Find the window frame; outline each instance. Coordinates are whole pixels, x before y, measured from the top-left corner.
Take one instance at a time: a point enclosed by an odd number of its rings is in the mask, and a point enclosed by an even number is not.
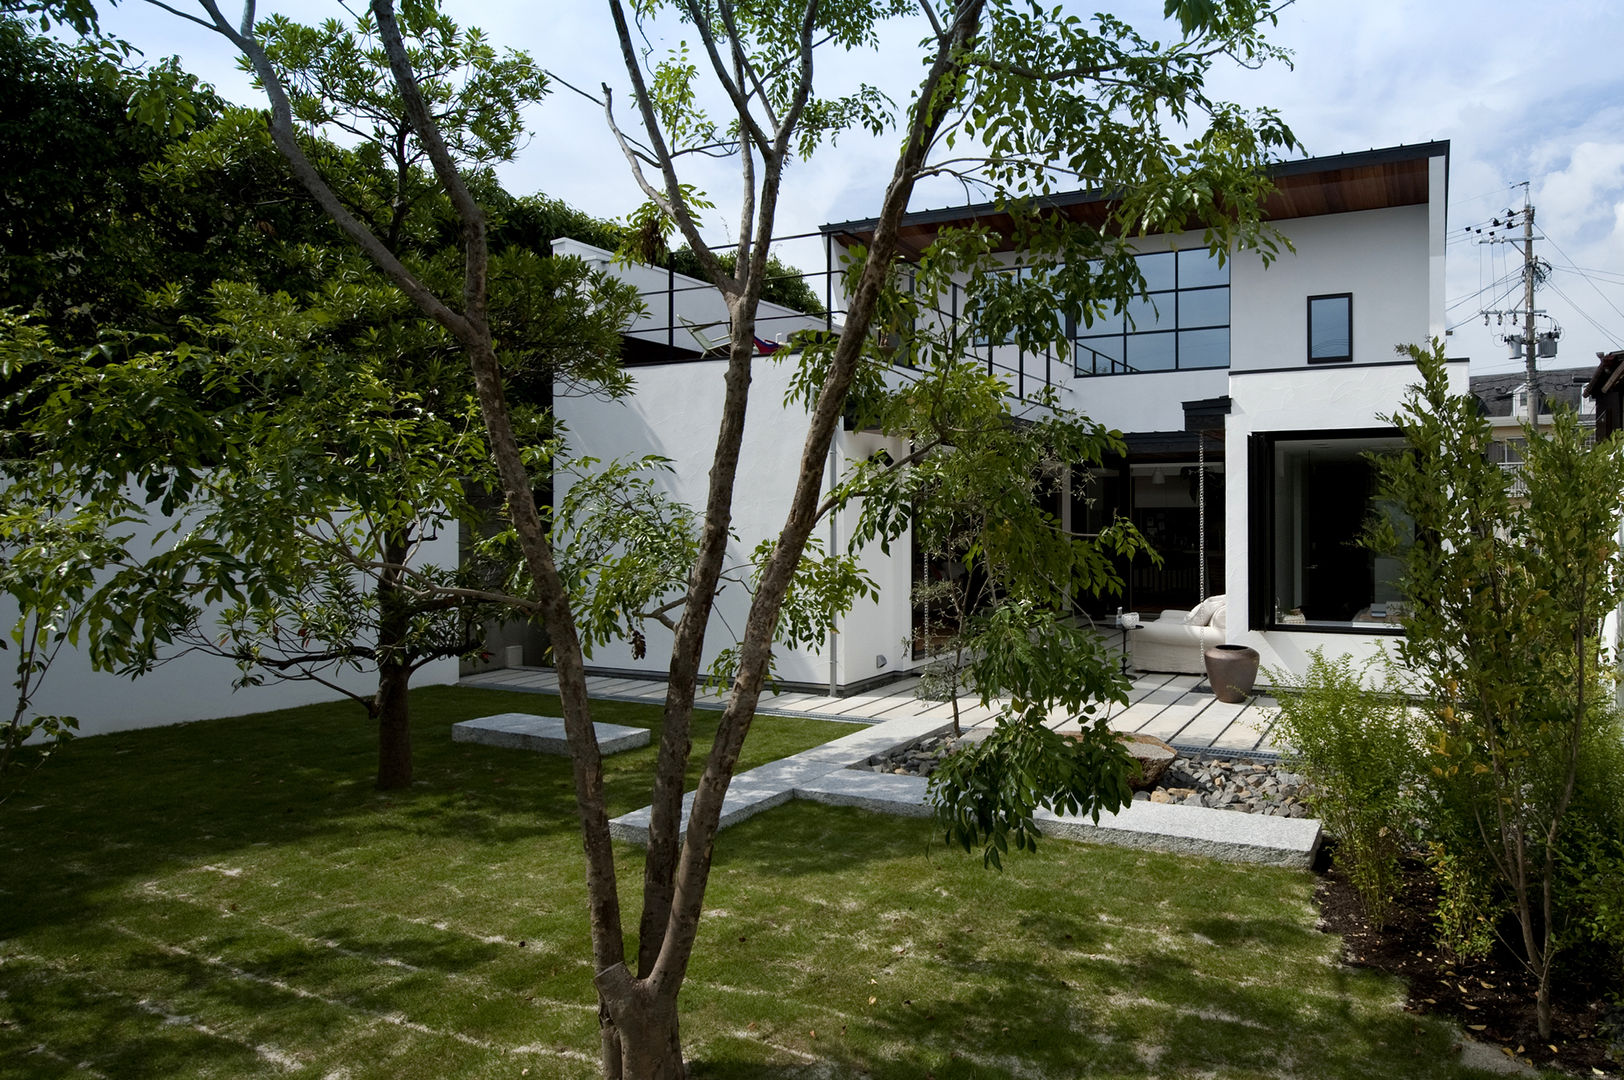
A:
[[[1402,626],[1367,623],[1345,624],[1337,622],[1288,623],[1275,619],[1275,594],[1276,536],[1274,526],[1277,506],[1276,469],[1278,444],[1309,441],[1335,441],[1364,442],[1402,438],[1399,428],[1381,426],[1337,429],[1302,429],[1252,432],[1248,437],[1247,514],[1248,628],[1253,631],[1328,634],[1350,634],[1379,637],[1404,636]]]
[[[1308,364],[1352,363],[1354,350],[1353,329],[1353,294],[1349,292],[1309,295],[1306,301],[1306,318],[1307,322],[1306,351]],[[1314,315],[1315,301],[1346,300],[1347,349],[1345,354],[1332,356],[1314,356]]]
[[[1229,341],[1229,353],[1223,365],[1186,366],[1182,362],[1181,335],[1189,331],[1223,330],[1227,334],[1232,328],[1232,282],[1229,259],[1223,260],[1224,281],[1219,284],[1182,285],[1184,273],[1181,256],[1188,252],[1203,252],[1216,261],[1207,247],[1196,247],[1136,252],[1133,258],[1172,255],[1173,285],[1166,289],[1149,289],[1130,297],[1108,317],[1121,320],[1122,330],[1111,334],[1092,334],[1075,317],[1068,317],[1067,337],[1073,351],[1072,364],[1073,378],[1092,378],[1117,375],[1162,374],[1170,372],[1228,370],[1232,365],[1232,337]],[[1179,297],[1198,292],[1214,292],[1221,289],[1226,293],[1226,319],[1221,325],[1206,323],[1185,327],[1180,322]],[[1172,346],[1172,366],[1132,371],[1128,367],[1129,341],[1135,337],[1150,338],[1157,336],[1168,337]],[[1158,322],[1171,316],[1171,324],[1152,330],[1130,329],[1126,317],[1127,308],[1138,299],[1156,305]],[[1098,351],[1086,343],[1108,341],[1119,343],[1120,360]],[[1089,365],[1081,362],[1081,353],[1085,350],[1092,354]],[[1097,357],[1105,360],[1103,371]]]

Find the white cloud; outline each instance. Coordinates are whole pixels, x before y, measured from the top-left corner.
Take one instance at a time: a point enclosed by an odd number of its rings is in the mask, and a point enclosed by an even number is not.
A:
[[[1247,104],[1277,106],[1313,155],[1448,138],[1452,144],[1450,224],[1460,226],[1521,202],[1517,181],[1531,180],[1540,226],[1554,241],[1541,255],[1624,278],[1624,113],[1624,81],[1616,69],[1617,13],[1606,0],[1553,0],[1531,17],[1525,4],[1448,0],[1422,5],[1392,0],[1359,3],[1297,3],[1286,8],[1271,39],[1294,51],[1295,69],[1220,70],[1211,82],[1218,96]],[[560,87],[535,115],[536,137],[504,180],[516,191],[543,190],[594,214],[619,217],[641,200],[596,106]],[[594,95],[605,80],[615,87],[623,122],[629,122],[629,97],[605,6],[597,0],[563,0],[542,4],[502,0],[446,0],[453,17],[485,27],[496,44],[528,49],[545,66]],[[894,157],[895,139],[853,134],[789,171],[778,233],[806,233],[826,221],[872,216]],[[155,8],[128,0],[108,14],[109,24],[155,57],[179,51],[187,66],[241,101],[252,94],[216,38]],[[1565,326],[1562,363],[1580,363],[1598,349],[1624,345],[1608,335],[1624,334],[1624,287],[1560,274],[1540,300]],[[819,72],[845,85],[867,78],[903,101],[919,70],[912,57],[920,26],[893,26],[879,52],[826,58]],[[1503,252],[1459,241],[1451,245],[1448,297],[1468,295],[1499,271]],[[737,174],[729,163],[697,161],[692,176],[721,203],[711,234],[717,242],[732,237]],[[1489,368],[1506,368],[1504,348],[1479,326],[1464,325],[1450,346],[1451,355],[1471,355]],[[1124,0],[1110,8],[1147,32],[1160,36],[1161,0]],[[263,6],[309,22],[334,13],[326,0],[285,0]],[[948,183],[923,188],[915,207],[964,201],[965,193]],[[822,263],[818,244],[800,243],[789,253],[810,269]],[[659,48],[680,37],[680,28],[664,22],[650,36]],[[1097,6],[1071,4],[1085,18]]]

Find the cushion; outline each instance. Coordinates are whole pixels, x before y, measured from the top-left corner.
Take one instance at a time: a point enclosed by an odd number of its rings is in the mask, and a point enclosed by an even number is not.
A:
[[[1219,605],[1213,615],[1210,625],[1216,630],[1222,631],[1227,629],[1227,601]],[[1220,600],[1225,600],[1225,597],[1219,597]]]
[[[1225,606],[1226,598],[1222,593],[1208,598],[1189,613],[1185,620],[1187,625],[1196,626],[1206,626],[1211,623],[1215,614]]]

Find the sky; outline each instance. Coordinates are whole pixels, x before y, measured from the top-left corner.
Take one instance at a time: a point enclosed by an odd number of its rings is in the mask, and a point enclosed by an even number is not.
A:
[[[1624,71],[1616,62],[1624,37],[1615,5],[1607,0],[1557,0],[1538,6],[1452,0],[1421,4],[1399,0],[1299,0],[1283,8],[1269,40],[1291,51],[1291,64],[1253,70],[1222,66],[1208,80],[1214,96],[1246,105],[1276,107],[1312,157],[1441,139],[1451,142],[1447,286],[1448,355],[1471,358],[1473,375],[1521,370],[1497,335],[1516,328],[1484,326],[1481,309],[1521,307],[1520,248],[1486,242],[1490,220],[1530,199],[1535,209],[1536,253],[1553,267],[1535,302],[1562,330],[1558,357],[1541,369],[1592,366],[1596,352],[1624,349]],[[502,176],[514,193],[542,191],[599,217],[622,218],[643,200],[596,104],[557,83],[548,99],[530,114],[532,139]],[[623,124],[630,124],[629,90],[605,4],[586,0],[443,0],[458,22],[483,28],[495,46],[523,49],[559,79],[595,94],[608,82]],[[812,233],[823,223],[874,216],[894,159],[895,140],[852,133],[788,172],[776,235]],[[155,60],[172,54],[229,98],[251,104],[256,96],[223,39],[138,0],[104,11],[104,25]],[[916,47],[925,25],[904,20],[887,28],[878,49],[820,60],[820,88],[872,82],[902,103],[919,74]],[[728,206],[737,204],[737,174],[730,164],[702,160],[686,179],[712,194],[719,207],[707,222],[707,238],[719,244],[736,236]],[[1104,7],[1152,37],[1171,34],[1159,0],[1124,0],[1113,4],[1065,4],[1083,17]],[[332,0],[272,0],[259,6],[308,23],[343,13]],[[916,192],[912,210],[964,203],[968,197],[957,184],[936,183]],[[821,269],[822,251],[815,241],[790,242],[784,253],[805,270]],[[650,43],[662,49],[677,41],[654,33]]]

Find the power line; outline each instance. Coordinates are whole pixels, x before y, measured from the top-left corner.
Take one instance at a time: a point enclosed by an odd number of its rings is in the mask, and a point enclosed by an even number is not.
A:
[[[1599,297],[1616,313],[1624,318],[1624,312],[1606,296],[1601,291],[1594,281],[1587,275],[1580,271],[1582,277],[1588,282]],[[1554,247],[1572,267],[1574,261],[1554,239],[1544,234],[1542,229],[1542,237]]]
[[[1521,281],[1517,280],[1512,282],[1503,292],[1486,306],[1492,310],[1509,297],[1521,286]],[[1481,315],[1486,316],[1491,312],[1480,309],[1470,316],[1448,326],[1447,329],[1451,330],[1475,321]]]
[[[1490,290],[1505,284],[1508,279],[1504,277],[1482,286],[1474,292],[1457,298],[1447,303],[1446,310],[1452,310],[1475,299]],[[1498,303],[1498,299],[1490,303],[1491,307]]]
[[[1587,322],[1616,347],[1624,340],[1617,333],[1600,323],[1581,307],[1569,295],[1553,282],[1548,282],[1552,290],[1568,302],[1578,313]]]

